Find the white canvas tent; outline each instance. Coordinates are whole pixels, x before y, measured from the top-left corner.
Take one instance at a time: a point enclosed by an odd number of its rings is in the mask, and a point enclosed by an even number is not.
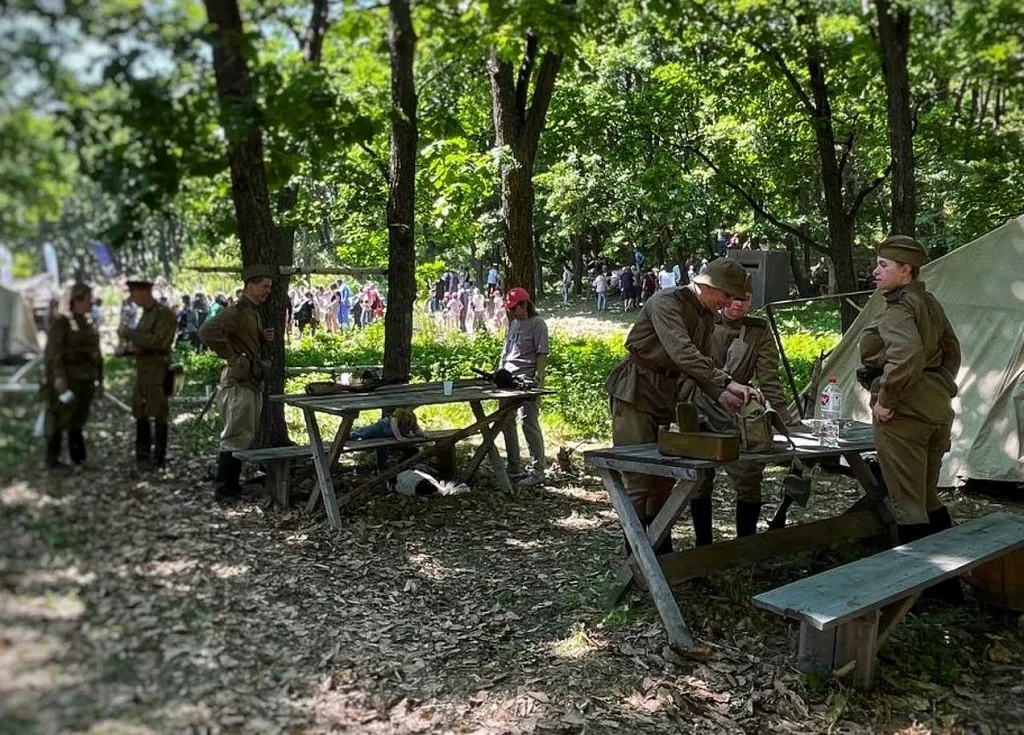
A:
[[[44,273],[25,279],[0,284],[0,362],[38,354],[41,349],[33,311],[37,306],[45,308],[55,293],[55,285],[50,274]]]
[[[957,378],[959,393],[953,404],[956,415],[952,431],[952,447],[944,461],[938,485],[945,487],[970,479],[1024,482],[1024,215],[941,258],[923,266],[920,277],[943,306],[961,343],[963,362]],[[826,362],[821,373],[823,382],[835,374],[845,399],[844,413],[858,420],[870,421],[869,394],[856,383],[855,371],[860,365],[858,343],[860,331],[874,319],[884,306],[880,294],[874,294]]]

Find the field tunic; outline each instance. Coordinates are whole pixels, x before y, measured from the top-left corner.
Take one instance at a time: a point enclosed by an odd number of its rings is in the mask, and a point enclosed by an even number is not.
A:
[[[694,285],[659,290],[645,303],[627,337],[625,345],[630,356],[612,371],[605,383],[605,389],[613,398],[628,403],[666,423],[673,420],[679,380],[690,377],[700,388],[716,401],[731,380],[730,376],[716,366],[709,354],[714,326],[714,312],[701,305]]]
[[[716,365],[725,366],[730,344],[740,338],[741,331],[747,348],[742,358],[730,373],[734,381],[746,385],[756,384],[771,406],[788,425],[792,420],[787,400],[783,392],[778,373],[780,358],[777,347],[765,320],[748,316],[738,320],[730,320],[722,316],[717,323],[713,334],[710,354]]]

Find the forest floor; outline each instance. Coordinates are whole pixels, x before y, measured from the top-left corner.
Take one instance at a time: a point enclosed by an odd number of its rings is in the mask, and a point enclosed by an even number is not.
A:
[[[321,516],[273,509],[267,499],[228,510],[211,502],[209,457],[176,455],[165,472],[141,476],[127,461],[129,423],[106,401],[99,403],[88,435],[95,469],[61,475],[43,474],[33,457],[0,478],[0,730],[6,733],[613,733],[1019,733],[1024,731],[1024,627],[1019,617],[970,602],[962,609],[916,608],[883,649],[876,692],[861,694],[830,678],[810,679],[793,670],[797,626],[752,607],[750,596],[871,551],[867,546],[799,555],[683,584],[676,591],[690,627],[708,655],[690,660],[671,650],[652,604],[639,592],[611,611],[600,605],[624,549],[612,510],[597,480],[576,461],[542,486],[501,494],[483,477],[469,493],[422,500],[384,495],[346,515],[340,532],[328,527]],[[852,481],[839,477],[821,480],[811,508],[794,514],[794,521],[833,514],[859,495]],[[954,493],[946,499],[959,519],[1018,504]],[[719,488],[716,537],[732,537],[730,492]],[[675,530],[677,548],[693,543],[685,517]],[[764,490],[770,505],[778,495],[778,470]],[[313,478],[307,469],[296,483],[308,491]],[[18,419],[18,410],[7,405],[0,418]]]

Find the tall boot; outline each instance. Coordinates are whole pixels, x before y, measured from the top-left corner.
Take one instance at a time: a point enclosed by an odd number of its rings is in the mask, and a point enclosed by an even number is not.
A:
[[[735,520],[736,524],[736,537],[738,538],[756,535],[757,525],[760,515],[761,503],[747,501],[737,500]]]
[[[695,545],[698,547],[710,545],[713,541],[712,528],[712,501],[711,497],[704,497],[690,500],[690,508],[694,528],[695,540]]]
[[[45,453],[45,466],[52,469],[61,467],[60,456],[62,441],[62,430],[54,430],[47,438]]]
[[[136,419],[136,430],[135,457],[138,462],[149,462],[151,454],[151,432],[150,423],[148,418]]]
[[[168,436],[168,423],[155,422],[154,452],[154,462],[157,467],[163,467],[166,460]]]
[[[71,459],[75,464],[80,465],[84,463],[86,459],[86,450],[82,427],[73,427],[68,430],[68,436],[69,454]]]
[[[954,577],[943,581],[925,591],[924,596],[942,601],[952,605],[962,605],[965,601],[963,589],[959,578]],[[953,522],[950,513],[944,505],[938,509],[928,513],[931,533],[936,533],[953,527]]]
[[[215,485],[215,501],[223,503],[233,503],[242,500],[240,483],[241,461],[236,459],[231,451],[221,451],[218,455]]]

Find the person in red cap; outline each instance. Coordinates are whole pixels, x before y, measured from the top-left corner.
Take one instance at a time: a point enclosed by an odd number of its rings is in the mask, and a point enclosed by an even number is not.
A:
[[[513,287],[507,292],[504,302],[509,321],[499,367],[509,372],[513,377],[520,376],[533,379],[539,387],[543,387],[549,347],[548,329],[544,320],[538,316],[529,294],[523,287]],[[509,417],[502,429],[507,457],[507,467],[510,477],[519,478],[519,485],[532,485],[543,481],[546,464],[544,437],[539,423],[539,402],[535,399],[524,403],[514,416]],[[525,474],[520,463],[517,421],[522,424],[523,431],[531,456],[529,471]]]

